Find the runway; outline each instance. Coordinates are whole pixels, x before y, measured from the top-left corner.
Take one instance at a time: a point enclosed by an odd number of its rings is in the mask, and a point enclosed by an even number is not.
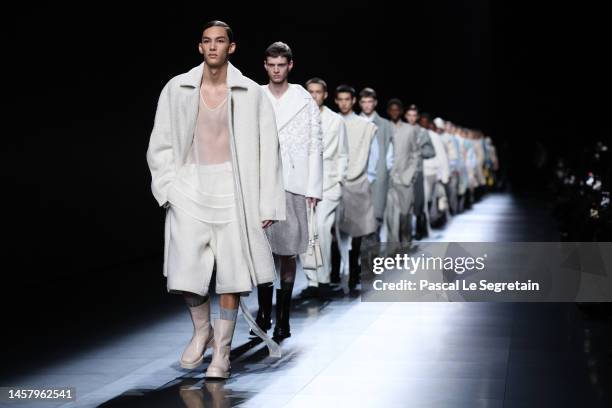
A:
[[[239,316],[232,352],[232,377],[224,383],[205,383],[203,373],[210,359],[210,349],[203,365],[190,372],[179,367],[178,358],[190,338],[192,327],[187,310],[183,307],[162,317],[151,315],[149,320],[120,336],[98,339],[88,351],[75,350],[73,356],[54,365],[40,366],[12,378],[9,385],[76,386],[76,403],[10,404],[5,406],[120,407],[337,407],[342,406],[365,407],[586,407],[611,406],[611,332],[609,322],[586,318],[584,312],[574,304],[414,303],[368,303],[346,297],[330,302],[295,300],[291,319],[292,337],[282,343],[283,356],[280,360],[268,357],[262,344],[249,341],[247,323]],[[453,220],[444,230],[433,230],[431,239],[441,241],[537,241],[556,240],[557,236],[546,209],[507,194],[492,194]],[[305,286],[304,276],[299,272],[294,295]],[[253,293],[248,300],[252,311],[256,311],[256,297]]]

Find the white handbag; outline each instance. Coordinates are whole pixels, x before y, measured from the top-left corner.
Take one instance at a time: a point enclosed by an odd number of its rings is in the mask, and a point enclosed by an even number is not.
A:
[[[314,208],[309,206],[308,215],[308,233],[309,237],[307,251],[300,255],[301,264],[303,269],[308,270],[317,270],[318,268],[323,266],[322,254],[318,237],[317,222],[314,216]]]

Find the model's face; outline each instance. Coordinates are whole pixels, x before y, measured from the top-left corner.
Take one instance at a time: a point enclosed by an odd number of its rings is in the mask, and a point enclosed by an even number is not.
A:
[[[315,83],[312,83],[307,86],[308,93],[309,92],[319,107],[323,105],[324,102],[328,95],[323,86],[323,85]]]
[[[369,116],[373,113],[377,105],[377,100],[372,97],[362,97],[359,101],[360,109],[361,107],[362,112]]]
[[[206,64],[213,68],[219,67],[225,64],[228,60],[230,55],[234,53],[236,44],[232,42],[230,43],[226,30],[222,27],[213,26],[206,29],[203,33],[201,42],[198,46],[200,54],[202,54]]]
[[[420,126],[426,129],[430,129],[431,127],[430,121],[425,117],[421,117],[419,122]]]
[[[289,62],[286,57],[279,56],[277,57],[266,57],[266,60],[264,62],[264,67],[268,75],[269,79],[272,83],[280,84],[287,81],[289,73],[292,69],[293,65],[293,61]]]
[[[415,125],[416,124],[418,119],[418,115],[417,111],[413,110],[407,110],[405,116],[406,121],[410,123],[411,125]]]
[[[351,92],[341,92],[336,95],[335,102],[339,109],[342,114],[347,114],[351,112],[355,103],[356,103],[356,98],[352,96]]]
[[[394,122],[396,122],[400,120],[402,114],[402,110],[400,106],[395,104],[393,104],[388,107],[387,112],[388,115],[390,119]]]

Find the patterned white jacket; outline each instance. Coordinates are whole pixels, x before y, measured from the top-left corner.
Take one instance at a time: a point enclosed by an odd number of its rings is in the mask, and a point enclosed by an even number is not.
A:
[[[308,197],[321,199],[323,194],[323,151],[321,120],[320,110],[310,94],[301,86],[297,84],[289,84],[289,88],[280,98],[276,98],[270,91],[267,85],[262,85],[264,92],[268,97],[274,109],[281,152],[285,190]]]

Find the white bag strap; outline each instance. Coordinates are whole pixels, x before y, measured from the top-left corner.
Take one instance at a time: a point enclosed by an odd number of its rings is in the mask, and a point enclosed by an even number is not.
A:
[[[281,358],[282,356],[282,352],[279,344],[270,338],[257,324],[255,320],[250,313],[248,308],[243,297],[241,295],[240,300],[240,306],[243,315],[248,325],[259,338],[261,338],[268,348],[270,357]]]

